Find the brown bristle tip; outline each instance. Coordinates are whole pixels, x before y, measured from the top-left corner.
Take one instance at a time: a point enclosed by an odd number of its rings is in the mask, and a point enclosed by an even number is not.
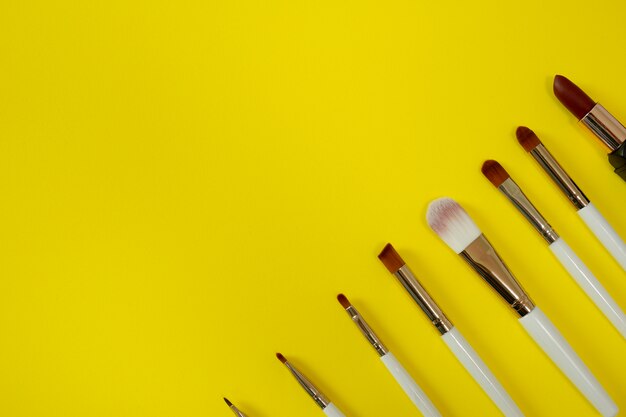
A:
[[[338,294],[337,297],[337,299],[342,306],[343,307],[346,309],[350,307],[352,305],[344,294]]]
[[[389,242],[378,256],[378,257],[389,271],[393,274],[397,272],[405,263],[390,243]]]
[[[226,404],[227,404],[230,408],[233,404],[225,397],[223,398]]]
[[[523,148],[528,152],[532,151],[536,147],[542,143],[537,136],[532,130],[527,127],[523,126],[519,126],[516,131],[516,136],[518,141]]]
[[[510,177],[506,170],[495,160],[488,160],[484,162],[481,170],[485,177],[496,187],[498,187],[505,181]]]
[[[287,359],[280,353],[276,353],[276,356],[283,364],[287,362]]]

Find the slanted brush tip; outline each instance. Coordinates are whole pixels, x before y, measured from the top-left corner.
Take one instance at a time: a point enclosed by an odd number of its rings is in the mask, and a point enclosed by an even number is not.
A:
[[[498,187],[505,181],[510,177],[506,170],[495,160],[488,160],[484,162],[481,170],[485,177],[496,187]]]
[[[378,257],[389,271],[394,275],[401,267],[405,265],[404,261],[390,243],[388,243],[381,252]]]
[[[516,136],[518,141],[523,148],[528,152],[532,151],[536,147],[541,144],[541,141],[533,131],[527,127],[523,126],[519,126],[516,131]]]
[[[230,407],[232,407],[233,404],[225,397],[223,398],[226,404]]]
[[[346,309],[350,307],[352,305],[344,294],[338,294],[337,297],[337,299],[344,309]]]
[[[276,353],[276,357],[281,361],[281,363],[285,364],[287,361],[287,359],[280,353]]]

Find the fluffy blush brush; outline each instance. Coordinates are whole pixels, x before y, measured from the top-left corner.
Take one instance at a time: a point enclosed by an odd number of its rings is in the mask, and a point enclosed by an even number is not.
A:
[[[455,201],[449,198],[441,198],[430,203],[427,213],[427,220],[430,227],[453,251],[461,256],[520,316],[519,320],[526,331],[596,409],[602,415],[606,417],[616,416],[618,407],[554,325],[534,303],[509,270],[496,251],[462,207]]]

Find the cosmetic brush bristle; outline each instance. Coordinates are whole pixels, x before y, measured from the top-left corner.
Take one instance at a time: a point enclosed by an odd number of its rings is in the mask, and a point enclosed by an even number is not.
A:
[[[276,357],[281,361],[281,363],[285,364],[287,361],[287,359],[280,353],[276,353]]]
[[[488,160],[484,162],[481,170],[484,176],[496,187],[498,187],[505,181],[510,177],[506,170],[495,160]]]
[[[347,298],[344,294],[338,294],[337,299],[344,309],[349,309],[347,308],[351,307],[351,304]]]
[[[389,271],[393,274],[397,272],[405,263],[397,252],[389,242],[381,252],[378,257]]]
[[[233,404],[225,397],[223,398],[226,404],[230,407],[232,407]]]
[[[531,152],[534,148],[541,144],[541,142],[537,136],[532,130],[527,127],[523,126],[519,126],[516,130],[516,135],[517,139],[520,144],[527,152]]]
[[[462,252],[466,247],[481,235],[481,231],[466,212],[455,200],[446,197],[437,199],[431,202],[427,211],[427,221],[432,230],[453,250],[458,254]]]

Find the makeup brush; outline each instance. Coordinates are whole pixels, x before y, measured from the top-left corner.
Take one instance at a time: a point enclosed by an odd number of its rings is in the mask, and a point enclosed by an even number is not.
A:
[[[551,359],[597,410],[600,414],[606,417],[616,416],[618,407],[583,362],[548,318],[532,301],[475,223],[457,202],[449,198],[441,198],[431,202],[427,211],[427,222],[433,230],[453,251],[461,256],[517,313],[520,317],[519,321],[527,332]]]
[[[469,373],[506,417],[517,416],[523,416],[522,412],[490,370],[459,331],[451,322],[422,286],[391,244],[387,244],[378,257],[389,271],[395,276],[441,334],[444,341],[448,347]]]
[[[424,392],[417,384],[410,375],[392,353],[388,350],[355,308],[343,294],[339,294],[337,298],[339,302],[362,333],[374,348],[380,357],[381,360],[404,391],[414,404],[425,417],[441,417],[440,413],[435,406]]]
[[[326,416],[333,417],[345,417],[345,415],[317,388],[280,353],[276,353],[276,357],[287,367],[298,382],[302,387],[322,410]]]
[[[626,270],[626,244],[608,222],[575,183],[547,149],[532,130],[521,125],[516,131],[516,136],[519,142],[526,151],[530,153],[533,157],[549,175],[573,204],[579,215],[588,227],[624,270]]]
[[[235,406],[225,397],[224,396],[224,400],[225,402],[234,414],[239,417],[246,417],[246,415],[242,412]]]
[[[521,189],[502,166],[497,161],[489,160],[483,164],[482,171],[486,178],[505,195],[548,243],[550,249],[554,255],[587,295],[603,313],[624,338],[626,338],[626,317],[619,306],[589,269],[564,240],[555,231],[530,201]]]
[[[591,98],[575,84],[565,77],[557,74],[554,79],[553,88],[554,94],[559,100],[572,114],[578,118],[581,123],[594,133],[610,150],[608,158],[615,171],[622,179],[626,180],[626,128],[610,113],[602,106]]]

